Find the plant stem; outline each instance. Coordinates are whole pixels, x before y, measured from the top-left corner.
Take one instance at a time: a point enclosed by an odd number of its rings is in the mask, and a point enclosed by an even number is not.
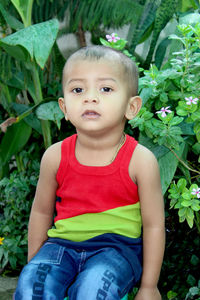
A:
[[[200,175],[200,172],[196,170],[191,168],[183,161],[181,159],[176,153],[175,151],[168,147],[169,150],[174,154],[181,164],[189,170],[189,171],[194,172]]]
[[[35,104],[38,104],[43,101],[43,98],[41,84],[39,76],[38,68],[35,62],[33,62],[32,64],[31,62],[31,67],[33,80],[35,92],[36,97],[35,98]],[[45,120],[41,120],[41,124],[43,137],[45,146],[45,148],[48,148],[52,143],[51,137],[50,126],[49,122]]]
[[[18,154],[16,154],[15,156],[18,172],[26,171],[25,170],[24,166],[21,156]]]

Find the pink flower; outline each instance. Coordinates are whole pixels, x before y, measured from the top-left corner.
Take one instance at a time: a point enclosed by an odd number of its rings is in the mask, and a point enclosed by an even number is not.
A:
[[[200,199],[200,188],[195,189],[194,187],[191,193],[192,195],[196,195],[198,199],[199,197]]]
[[[113,43],[118,42],[116,41],[121,39],[117,36],[117,34],[116,33],[112,33],[111,35],[106,35],[106,40],[107,38],[108,42],[115,42]]]
[[[191,105],[193,102],[193,104],[197,104],[198,98],[194,98],[194,100],[191,95],[189,98],[185,97],[186,103],[187,105]]]
[[[162,107],[161,110],[156,112],[157,114],[161,114],[161,115],[163,118],[167,116],[166,112],[167,113],[171,113],[173,111],[169,110],[169,108],[170,106],[166,107]]]

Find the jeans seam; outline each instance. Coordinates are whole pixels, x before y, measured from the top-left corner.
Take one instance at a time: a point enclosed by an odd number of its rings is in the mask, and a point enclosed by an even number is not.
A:
[[[127,285],[121,292],[121,294],[125,293],[123,292],[126,291],[126,290],[132,281],[133,281],[134,277],[132,277],[131,281],[130,279]]]
[[[61,262],[63,255],[64,251],[64,247],[60,246],[57,254],[56,259],[53,260],[49,259],[44,259],[43,258],[42,263],[49,263],[55,265],[60,265],[61,263]],[[35,263],[34,261],[29,263],[36,264],[36,265],[38,264],[37,260]]]
[[[86,258],[86,252],[84,249],[81,253],[80,264],[79,262],[78,273],[82,272],[81,271],[81,268],[85,262]]]

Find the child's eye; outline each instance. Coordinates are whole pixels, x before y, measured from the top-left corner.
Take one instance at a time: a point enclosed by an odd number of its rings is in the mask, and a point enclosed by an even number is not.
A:
[[[75,88],[71,91],[74,93],[78,94],[83,92],[83,89],[81,88]]]
[[[113,89],[109,87],[105,87],[101,88],[102,93],[103,92],[107,92],[105,93],[110,92],[113,90]]]

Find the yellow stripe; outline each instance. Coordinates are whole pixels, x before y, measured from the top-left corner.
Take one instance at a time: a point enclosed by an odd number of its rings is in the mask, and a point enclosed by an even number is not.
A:
[[[55,223],[55,228],[50,229],[48,232],[48,237],[56,237],[69,240],[78,242],[90,239],[99,235],[106,233],[113,233],[121,235],[132,238],[136,238],[140,237],[141,233],[141,219],[140,206],[139,201],[138,203],[131,205],[116,208],[99,213],[89,213],[82,215],[66,219],[60,220]]]

